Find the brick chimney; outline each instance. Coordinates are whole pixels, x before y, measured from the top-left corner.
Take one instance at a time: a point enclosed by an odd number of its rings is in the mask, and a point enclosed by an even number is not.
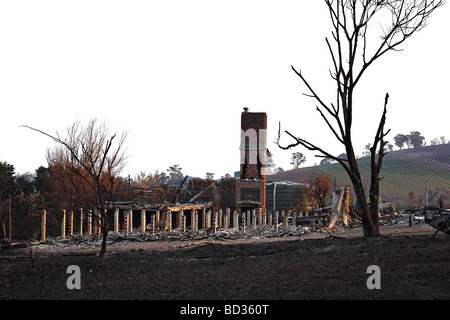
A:
[[[241,133],[240,156],[240,178],[237,182],[236,187],[236,205],[238,213],[258,208],[264,211],[265,207],[266,177],[266,143],[267,117],[266,113],[258,112],[248,112],[249,108],[244,108],[244,112],[241,113]]]

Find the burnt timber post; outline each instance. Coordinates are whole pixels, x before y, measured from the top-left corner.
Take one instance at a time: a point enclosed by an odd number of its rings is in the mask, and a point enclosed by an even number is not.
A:
[[[141,210],[141,217],[140,232],[143,233],[145,232],[146,226],[146,210]]]
[[[118,232],[119,230],[119,210],[117,207],[114,212],[114,232]]]
[[[87,225],[88,229],[87,231],[87,235],[90,236],[92,232],[92,212],[90,209],[87,215]]]
[[[80,208],[80,236],[83,236],[83,231],[84,215],[83,208]]]
[[[66,229],[66,209],[62,209],[62,213],[61,228],[61,237],[64,238],[65,238],[66,232],[65,233]]]
[[[41,220],[41,241],[46,241],[46,210],[44,210],[42,211]]]

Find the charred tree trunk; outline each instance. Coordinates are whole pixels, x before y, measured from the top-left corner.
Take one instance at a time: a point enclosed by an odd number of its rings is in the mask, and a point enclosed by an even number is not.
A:
[[[384,110],[371,150],[371,165],[369,197],[370,201],[368,205],[351,139],[351,130],[353,118],[353,94],[356,87],[366,70],[379,58],[389,51],[396,51],[399,46],[416,32],[424,28],[433,12],[444,4],[444,0],[417,1],[413,0],[385,1],[360,1],[324,0],[329,12],[332,25],[332,39],[325,38],[334,68],[330,71],[331,78],[336,82],[336,102],[328,104],[321,98],[302,74],[293,67],[294,72],[298,75],[308,90],[304,95],[315,99],[319,105],[315,107],[322,118],[339,143],[344,146],[347,154],[347,159],[341,159],[328,153],[322,148],[306,140],[293,136],[290,132],[285,131],[295,142],[285,147],[280,145],[280,128],[277,143],[280,148],[285,149],[300,145],[311,151],[317,151],[321,153],[320,157],[326,157],[334,160],[341,164],[351,179],[356,197],[357,210],[361,216],[363,224],[365,236],[379,236],[378,206],[380,174],[385,146],[384,138],[388,132],[384,134],[384,127],[386,116],[386,107],[389,95],[386,94]],[[384,19],[389,15],[393,19]],[[369,45],[373,40],[375,46]],[[381,38],[374,37],[377,33]]]
[[[353,155],[349,160],[350,178],[352,182],[353,187],[356,198],[356,211],[359,213],[362,220],[363,230],[363,235],[366,237],[378,236],[380,234],[378,220],[378,215],[375,220],[372,214],[371,215],[372,210],[368,206],[366,194],[363,185],[358,166],[356,161],[356,157]],[[378,206],[376,210],[378,211]]]
[[[102,243],[101,247],[100,256],[101,258],[105,258],[106,252],[107,242],[107,238],[109,230],[109,225],[107,217],[104,217],[102,220],[101,226],[102,236]]]
[[[387,107],[389,96],[390,95],[386,93],[383,113],[379,123],[378,129],[372,147],[370,148],[371,158],[371,176],[369,194],[369,199],[370,203],[369,208],[370,217],[375,228],[379,230],[379,210],[378,206],[379,202],[379,186],[381,178],[380,177],[380,173],[384,156],[386,155],[385,148],[386,143],[383,138],[388,134],[390,130],[385,133],[384,131],[384,127],[386,120]],[[378,153],[376,152],[378,147]]]

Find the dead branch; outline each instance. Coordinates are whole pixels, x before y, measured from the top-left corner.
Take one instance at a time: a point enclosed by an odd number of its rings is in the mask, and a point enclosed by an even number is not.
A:
[[[288,131],[284,132],[294,140],[286,146],[280,145],[281,133],[280,126],[276,143],[282,149],[288,149],[300,145],[311,151],[316,151],[327,157],[336,161],[342,165],[351,178],[357,199],[357,209],[362,215],[365,234],[374,235],[378,234],[377,227],[377,216],[373,222],[368,211],[365,193],[352,143],[351,132],[353,117],[353,93],[364,73],[377,60],[389,51],[398,51],[400,45],[414,34],[425,27],[432,13],[444,4],[445,0],[393,0],[369,1],[325,0],[332,26],[331,34],[332,38],[324,38],[334,66],[329,75],[336,84],[336,103],[326,104],[301,71],[291,67],[308,91],[305,95],[314,99],[318,102],[317,111],[337,140],[345,146],[347,157],[347,162],[334,156],[320,147],[308,141],[293,135]],[[371,167],[371,185],[370,194],[371,198],[378,194],[379,175],[383,158],[386,153],[384,149],[386,144],[384,138],[390,131],[384,132],[389,94],[386,94],[384,108],[374,139],[374,143],[371,149],[372,162]],[[376,33],[380,34],[380,40],[372,36]],[[375,158],[378,147],[378,159]]]

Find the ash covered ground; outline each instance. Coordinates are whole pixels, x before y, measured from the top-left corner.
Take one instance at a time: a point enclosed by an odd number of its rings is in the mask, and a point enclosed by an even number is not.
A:
[[[378,238],[363,238],[358,228],[333,232],[310,232],[306,229],[295,229],[281,230],[277,233],[267,229],[247,230],[245,234],[240,231],[221,230],[213,235],[207,232],[158,234],[153,238],[147,234],[110,234],[106,259],[99,258],[100,240],[94,237],[66,239],[51,239],[44,242],[36,242],[24,248],[0,250],[0,299],[96,299],[232,300],[371,299],[450,299],[450,237],[440,232],[431,240],[435,229],[425,225],[405,229],[402,224],[382,227],[383,236]],[[379,265],[381,289],[368,290],[367,285],[367,268],[371,265]],[[67,281],[71,274],[66,271],[70,265],[80,266],[80,289],[68,289]]]

